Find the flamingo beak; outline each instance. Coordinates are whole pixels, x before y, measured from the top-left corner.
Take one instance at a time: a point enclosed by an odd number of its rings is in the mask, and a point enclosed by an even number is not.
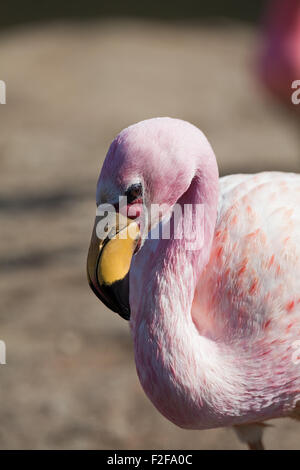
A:
[[[108,235],[102,239],[97,237],[97,228],[98,218],[96,217],[91,239],[87,260],[87,275],[90,287],[98,298],[110,309],[118,314],[126,320],[130,320],[129,289],[129,274],[132,257],[139,241],[140,233],[138,224],[133,220],[123,216],[118,213],[116,217],[116,222],[109,230]]]

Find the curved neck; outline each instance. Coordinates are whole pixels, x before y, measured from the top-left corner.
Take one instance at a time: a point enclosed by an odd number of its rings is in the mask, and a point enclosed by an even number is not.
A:
[[[235,368],[227,369],[225,361],[221,361],[222,353],[214,342],[200,335],[192,319],[191,310],[196,284],[202,270],[208,262],[216,222],[218,193],[218,176],[214,165],[209,165],[205,171],[197,172],[188,189],[181,197],[178,202],[182,207],[186,204],[203,204],[203,244],[199,250],[186,250],[186,239],[176,239],[172,231],[170,240],[160,240],[154,248],[149,240],[143,255],[143,266],[137,267],[135,278],[129,288],[136,295],[139,288],[139,300],[132,310],[133,316],[131,324],[134,341],[137,371],[144,390],[154,404],[167,418],[183,427],[211,427],[215,426],[222,409],[224,398],[231,395],[226,388],[231,388],[237,377]],[[211,368],[222,364],[222,372],[216,380],[211,380]],[[218,380],[223,381],[222,397],[220,392],[211,390],[210,385],[218,387]],[[194,220],[191,218],[186,221],[188,229],[194,231]],[[220,410],[212,401],[216,395],[220,405]],[[135,303],[132,295],[129,303]]]
[[[173,235],[170,240],[161,240],[157,243],[148,241],[143,248],[144,252],[133,269],[133,278],[130,278],[130,304],[132,308],[131,326],[134,342],[135,358],[138,375],[146,394],[161,413],[171,421],[182,427],[200,429],[237,424],[256,419],[258,415],[262,418],[268,418],[269,408],[262,401],[257,407],[257,393],[261,393],[261,389],[256,391],[257,383],[257,372],[249,366],[247,351],[230,346],[202,335],[194,324],[191,311],[196,285],[200,275],[209,260],[216,220],[218,193],[218,177],[209,166],[206,172],[197,172],[188,189],[178,201],[180,205],[195,203],[204,204],[204,220],[203,247],[198,250],[187,250],[184,239],[177,240]],[[193,222],[191,218],[189,229],[193,229]],[[265,408],[263,414],[259,407]]]

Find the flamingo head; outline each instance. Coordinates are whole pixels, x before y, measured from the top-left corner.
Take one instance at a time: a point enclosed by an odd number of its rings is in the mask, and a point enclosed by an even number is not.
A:
[[[151,229],[159,223],[161,219],[168,216],[177,200],[187,191],[194,177],[200,157],[205,160],[212,152],[211,148],[202,132],[190,123],[176,119],[166,118],[156,118],[140,122],[122,131],[111,144],[105,159],[97,184],[96,199],[98,208],[87,260],[87,272],[89,283],[93,291],[104,304],[128,321],[130,317],[129,294],[129,274],[132,257],[143,247],[143,239]]]

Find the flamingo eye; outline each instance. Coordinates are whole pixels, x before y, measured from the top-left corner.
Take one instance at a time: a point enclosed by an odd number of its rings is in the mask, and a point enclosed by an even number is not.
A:
[[[131,185],[126,191],[125,194],[127,198],[128,204],[130,204],[136,200],[142,197],[142,187],[141,183]]]

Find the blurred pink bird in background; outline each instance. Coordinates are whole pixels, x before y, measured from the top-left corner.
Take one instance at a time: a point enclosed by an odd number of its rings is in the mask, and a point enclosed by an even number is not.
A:
[[[239,174],[219,178],[217,164],[212,148],[201,131],[187,122],[169,118],[157,118],[141,122],[122,131],[111,144],[100,175],[97,188],[97,204],[111,203],[116,208],[119,196],[127,195],[128,203],[117,223],[116,233],[134,227],[134,235],[125,239],[117,236],[100,240],[96,234],[97,218],[93,232],[87,263],[88,278],[93,291],[105,304],[129,320],[133,339],[137,372],[145,392],[159,411],[172,422],[183,428],[198,429],[233,426],[240,439],[252,449],[263,449],[262,436],[266,420],[281,417],[300,418],[300,349],[297,341],[300,337],[300,176],[292,173],[268,172],[253,175]],[[185,219],[185,233],[195,234],[200,244],[192,249],[185,238],[175,237],[176,222],[173,209],[176,204],[183,209],[186,204],[204,207],[203,216],[197,220],[193,217]],[[128,212],[133,208],[140,214],[149,211],[153,204],[160,204],[162,213],[155,212],[150,224],[143,229]],[[169,223],[170,237],[155,239],[144,236],[159,225],[161,229]]]
[[[300,106],[293,106],[291,98],[293,92],[292,83],[296,80],[300,80],[300,0],[272,0],[268,4],[263,21],[262,35],[260,47],[258,69],[260,78],[265,87],[278,99],[290,107],[295,111],[299,112]]]

